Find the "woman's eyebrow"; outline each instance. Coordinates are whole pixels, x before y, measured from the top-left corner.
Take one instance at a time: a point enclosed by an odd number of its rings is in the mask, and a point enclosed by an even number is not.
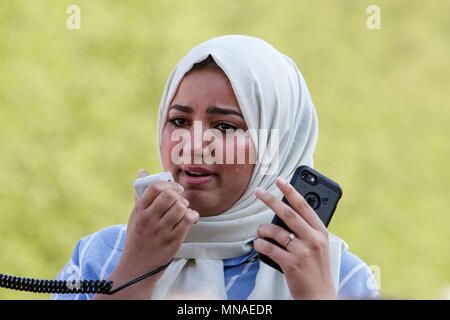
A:
[[[180,104],[176,104],[172,105],[169,109],[169,110],[174,109],[184,112],[189,113],[193,113],[193,108],[189,106],[179,105]]]
[[[234,109],[228,108],[223,108],[216,106],[211,106],[207,108],[206,112],[209,114],[219,114],[226,115],[231,114],[236,115],[242,118],[244,118],[242,114],[238,111]],[[173,104],[169,109],[169,110],[174,109],[181,111],[181,112],[192,113],[194,112],[194,109],[190,106],[183,105],[177,104]]]
[[[238,111],[234,109],[226,108],[222,108],[215,106],[211,106],[205,111],[209,114],[214,113],[225,115],[231,114],[236,115],[242,118],[243,118],[243,115]]]

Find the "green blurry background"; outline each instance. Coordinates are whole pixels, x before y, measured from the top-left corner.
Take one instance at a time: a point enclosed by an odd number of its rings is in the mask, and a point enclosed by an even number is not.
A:
[[[320,131],[314,166],[341,184],[345,193],[330,228],[349,243],[350,249],[369,264],[379,267],[382,297],[406,299],[448,298],[450,294],[450,241],[448,206],[450,190],[449,149],[450,99],[450,1],[322,1],[91,1],[83,0],[61,1],[1,0],[0,8],[0,272],[30,277],[54,278],[67,261],[77,240],[108,225],[126,223],[134,203],[132,184],[140,167],[152,173],[161,171],[156,140],[157,110],[165,83],[172,68],[194,46],[210,38],[225,34],[245,34],[262,38],[296,61],[307,82],[319,115]],[[66,7],[75,3],[81,8],[81,30],[68,30]],[[381,30],[368,30],[366,8],[373,3],[381,8]],[[48,299],[49,295],[34,295],[0,289],[1,299]]]

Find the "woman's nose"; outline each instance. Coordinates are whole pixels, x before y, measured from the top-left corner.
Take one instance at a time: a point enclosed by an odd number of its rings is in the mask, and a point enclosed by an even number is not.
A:
[[[190,134],[189,145],[185,146],[187,148],[182,150],[190,155],[191,163],[196,164],[203,163],[203,159],[204,155],[209,153],[209,146],[212,140],[204,139],[205,133],[208,129],[203,125],[201,121],[195,121],[193,127],[191,127]]]

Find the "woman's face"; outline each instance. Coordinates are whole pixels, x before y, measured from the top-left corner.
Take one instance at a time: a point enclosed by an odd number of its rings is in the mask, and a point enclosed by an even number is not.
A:
[[[232,206],[245,191],[250,180],[254,166],[254,162],[250,160],[255,153],[253,144],[247,133],[247,125],[243,117],[237,100],[228,78],[221,69],[213,65],[187,73],[182,80],[172,101],[169,106],[167,118],[163,128],[161,149],[164,171],[171,171],[175,181],[183,186],[185,190],[183,195],[189,202],[191,208],[199,212],[200,216],[211,216],[218,215]],[[181,131],[185,136],[176,135]]]

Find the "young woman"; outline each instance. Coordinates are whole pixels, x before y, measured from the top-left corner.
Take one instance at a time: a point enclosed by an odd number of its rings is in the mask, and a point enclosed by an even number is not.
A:
[[[113,289],[173,260],[167,268],[110,296],[86,294],[53,295],[52,299],[294,299],[376,298],[378,294],[374,278],[366,264],[349,251],[345,241],[328,232],[309,204],[288,184],[296,168],[302,165],[313,166],[313,156],[318,134],[317,116],[305,82],[295,63],[263,40],[251,36],[229,35],[211,39],[193,48],[175,67],[169,77],[161,101],[158,120],[158,144],[163,171],[170,171],[176,182],[160,181],[152,184],[136,202],[127,224],[108,227],[82,239],[77,243],[71,259],[57,277],[64,280],[106,279],[114,281]],[[258,260],[258,254],[266,254],[281,266],[283,274]],[[293,234],[270,223],[275,213],[293,230]],[[285,195],[293,208],[280,201]],[[281,248],[263,239],[273,238]],[[138,177],[147,176],[146,170],[139,170]]]

